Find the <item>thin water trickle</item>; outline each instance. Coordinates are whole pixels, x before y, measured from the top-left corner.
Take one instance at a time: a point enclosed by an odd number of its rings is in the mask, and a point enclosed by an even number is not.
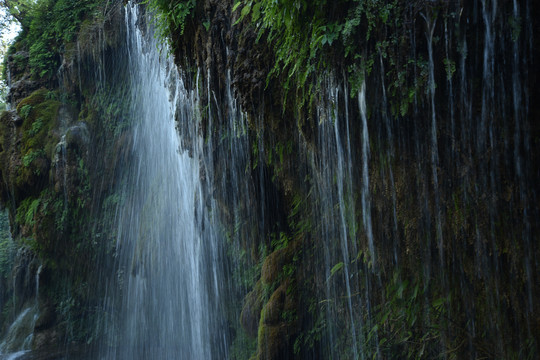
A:
[[[514,160],[515,164],[517,181],[519,185],[519,199],[522,207],[523,225],[522,237],[528,250],[530,247],[530,232],[531,228],[528,211],[529,207],[526,191],[525,175],[523,169],[523,158],[520,147],[525,146],[527,155],[529,151],[528,146],[527,131],[522,137],[523,110],[528,108],[523,106],[522,95],[522,90],[520,66],[521,60],[520,56],[519,35],[513,41],[512,87],[513,105],[514,121],[515,125],[514,132]],[[527,282],[527,309],[530,315],[533,313],[532,276],[530,255],[530,251],[525,251],[525,259],[524,263]],[[513,18],[517,21],[520,17],[520,12],[517,0],[513,0]]]
[[[429,86],[428,84],[430,100],[431,122],[431,150],[430,148],[433,187],[435,207],[436,235],[439,254],[439,260],[442,266],[444,263],[444,259],[443,238],[441,212],[440,202],[439,183],[438,169],[439,165],[438,134],[437,133],[437,117],[435,103],[435,93],[436,87],[434,71],[433,48],[433,39],[436,23],[436,19],[432,19],[428,16],[423,16],[427,27],[426,32],[426,36],[428,47],[429,69]]]
[[[362,266],[358,246],[358,231],[369,232],[364,225],[360,230],[357,224],[353,183],[353,166],[352,151],[353,147],[350,132],[348,94],[347,86],[337,86],[335,78],[330,78],[326,84],[322,100],[317,104],[318,128],[317,153],[311,153],[311,171],[313,175],[314,192],[312,200],[315,206],[313,222],[317,224],[318,234],[323,241],[321,260],[324,265],[324,284],[325,300],[322,301],[327,325],[324,342],[329,347],[323,351],[330,358],[346,353],[353,359],[364,359],[366,355],[363,338],[364,326],[363,316],[358,310],[362,308],[363,298],[363,291],[360,287]],[[350,339],[349,348],[341,349],[335,345],[345,336]],[[341,326],[336,326],[335,320],[337,316],[342,316],[345,323]],[[368,219],[369,215],[362,208],[364,218]],[[367,236],[373,241],[372,233]]]
[[[17,352],[5,355],[4,356],[6,357],[1,359],[6,360],[16,360],[22,358],[24,358],[22,357],[30,351],[26,350],[23,350]]]
[[[362,213],[364,228],[367,237],[370,254],[370,259],[372,263],[372,268],[377,269],[377,261],[372,227],[371,212],[371,206],[369,186],[369,169],[370,143],[369,132],[367,122],[366,93],[366,86],[364,81],[361,86],[358,96],[358,100],[362,125],[362,143],[361,147],[362,159],[362,178],[361,193]]]
[[[350,177],[344,168],[350,159],[350,152],[346,161],[339,128],[338,104],[339,88],[331,89],[331,97],[334,102],[334,112],[332,117],[337,154],[337,191],[339,206],[339,217],[341,230],[340,232],[341,236],[340,240],[344,266],[344,277],[348,301],[349,312],[351,327],[351,334],[353,342],[353,350],[354,358],[358,357],[356,328],[351,296],[352,292],[351,288],[350,263],[351,259],[350,250],[351,245],[349,243],[351,236],[347,222],[350,219],[354,219],[354,205],[350,197],[351,182]],[[349,194],[346,195],[344,188],[349,189]],[[348,136],[347,132],[347,149],[349,149]],[[346,127],[349,127],[347,122]],[[352,244],[356,243],[353,240]]]
[[[392,246],[393,250],[394,264],[398,266],[399,260],[398,250],[399,238],[398,220],[397,211],[397,196],[393,169],[395,152],[394,145],[394,135],[392,129],[392,124],[391,119],[388,113],[388,101],[385,83],[385,73],[382,53],[379,53],[380,72],[381,78],[382,102],[381,115],[383,119],[385,127],[387,140],[386,154],[387,158],[388,172],[392,202],[392,223],[393,227],[392,238]]]
[[[455,68],[452,68],[456,65],[452,61],[450,50],[451,34],[448,30],[448,19],[445,18],[444,24],[445,40],[445,46],[446,62],[445,67],[447,82],[449,98],[449,103],[448,105],[451,128],[450,132],[450,136],[451,158],[452,162],[455,162],[457,158],[456,153],[456,140],[455,117],[455,108],[453,76],[454,74]]]
[[[484,50],[483,65],[483,84],[482,107],[477,136],[478,141],[477,145],[479,152],[485,151],[487,144],[488,125],[487,123],[489,119],[492,119],[492,114],[494,102],[494,75],[494,44],[493,23],[495,19],[497,7],[496,4],[496,0],[482,0],[482,12],[485,28]],[[489,3],[493,6],[489,10]]]

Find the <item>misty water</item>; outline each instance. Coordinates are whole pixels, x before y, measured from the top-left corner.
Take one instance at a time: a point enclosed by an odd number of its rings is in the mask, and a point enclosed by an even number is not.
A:
[[[125,9],[127,37],[126,41],[127,64],[121,64],[129,69],[128,99],[121,99],[130,105],[130,119],[133,123],[132,145],[133,157],[122,173],[121,195],[123,199],[117,213],[117,274],[120,279],[120,289],[111,289],[110,302],[104,306],[119,309],[109,333],[119,338],[113,340],[122,346],[104,351],[103,358],[124,358],[201,359],[220,358],[221,349],[212,347],[213,333],[219,326],[220,315],[215,307],[220,301],[219,283],[223,274],[219,267],[219,247],[213,226],[204,203],[205,191],[201,182],[201,148],[203,139],[197,132],[198,101],[196,91],[187,91],[166,48],[159,49],[151,28],[141,29],[136,25],[141,19],[138,6],[129,3]],[[177,122],[181,124],[177,133]]]

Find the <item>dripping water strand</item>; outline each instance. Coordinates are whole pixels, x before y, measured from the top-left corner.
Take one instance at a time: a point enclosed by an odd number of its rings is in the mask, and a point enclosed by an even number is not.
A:
[[[393,171],[394,153],[395,155],[394,146],[394,141],[391,120],[388,111],[388,103],[385,82],[385,75],[383,57],[381,52],[379,52],[379,59],[381,71],[382,105],[382,114],[385,125],[388,144],[387,146],[388,168],[391,191],[392,199],[393,234],[393,246],[394,264],[398,265],[399,261],[398,256],[399,232],[398,227],[397,204],[397,196]]]
[[[334,108],[332,116],[337,154],[337,173],[338,179],[337,184],[340,220],[341,233],[341,244],[344,268],[344,277],[347,294],[347,298],[351,330],[350,330],[353,343],[352,349],[355,359],[358,358],[357,342],[355,321],[352,303],[350,275],[350,271],[349,232],[347,226],[347,217],[354,219],[354,211],[352,206],[352,202],[350,198],[345,199],[344,187],[349,185],[351,181],[350,176],[347,175],[344,169],[344,165],[347,161],[344,159],[343,148],[339,128],[338,99],[340,90],[336,87],[330,90],[330,95],[334,104]]]
[[[432,176],[434,192],[436,229],[436,235],[439,252],[439,258],[440,264],[444,266],[444,258],[443,239],[440,201],[438,173],[439,161],[438,150],[436,110],[435,103],[435,90],[436,88],[434,72],[433,47],[433,37],[437,19],[433,19],[422,14],[427,26],[426,36],[428,48],[429,66],[429,88],[431,115],[431,158]]]
[[[362,182],[361,197],[363,221],[369,248],[372,268],[376,271],[377,265],[373,233],[371,219],[371,208],[369,192],[369,158],[370,154],[369,147],[369,135],[367,121],[367,116],[365,88],[365,82],[362,82],[358,96],[358,101],[362,124],[362,143],[361,147],[362,151]]]
[[[520,147],[524,144],[526,155],[529,151],[528,144],[528,139],[525,138],[527,133],[522,137],[523,130],[521,126],[524,117],[522,111],[523,107],[522,102],[522,90],[520,67],[521,60],[519,56],[519,39],[513,39],[513,72],[512,76],[514,121],[515,125],[514,134],[514,159],[516,171],[517,182],[519,186],[519,198],[520,202],[519,206],[523,209],[522,213],[524,225],[521,235],[525,242],[524,260],[525,270],[527,281],[527,310],[529,314],[533,314],[532,277],[531,263],[530,256],[531,252],[530,241],[530,231],[531,227],[529,219],[528,208],[529,208],[526,190],[525,176],[523,166],[523,158]],[[520,11],[517,0],[513,0],[513,16],[515,21],[520,18]],[[528,317],[528,326],[530,330],[530,322]]]

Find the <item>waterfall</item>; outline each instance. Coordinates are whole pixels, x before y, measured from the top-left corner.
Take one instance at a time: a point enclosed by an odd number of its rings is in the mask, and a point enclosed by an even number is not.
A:
[[[35,294],[33,300],[28,303],[24,304],[23,308],[10,326],[3,340],[0,344],[0,355],[7,354],[14,359],[23,354],[31,350],[34,333],[34,328],[37,320],[40,314],[39,299],[39,280],[42,269],[42,265],[39,265],[35,275]]]
[[[0,340],[0,358],[14,359],[28,352],[31,348],[34,335],[34,328],[40,313],[39,294],[40,276],[43,268],[41,264],[38,265],[33,257],[28,258],[24,248],[17,251],[17,246],[11,235],[7,211],[3,210],[0,215],[0,304],[5,310],[11,308],[13,312],[13,321],[3,334]],[[20,284],[21,280],[28,285],[29,289],[21,289]],[[19,293],[27,291],[30,298],[26,298],[25,294]],[[7,281],[12,282],[10,290],[8,285]],[[15,272],[9,269],[13,267],[17,268]]]
[[[141,28],[144,17],[138,6],[128,3],[125,12],[127,41],[126,46],[127,64],[121,64],[128,69],[128,91],[126,97],[117,100],[129,103],[129,120],[132,124],[130,162],[124,165],[118,190],[123,200],[118,210],[116,249],[117,255],[116,288],[112,286],[104,307],[118,309],[108,330],[116,347],[101,346],[104,358],[157,359],[202,359],[221,358],[226,355],[213,346],[220,327],[217,307],[220,301],[219,278],[221,274],[218,245],[212,223],[209,219],[205,203],[206,196],[201,179],[203,175],[201,162],[203,139],[198,133],[198,90],[188,91],[166,48],[160,51],[150,28]],[[108,87],[105,76],[98,72],[96,81],[104,81],[103,86]]]
[[[312,153],[311,166],[315,195],[313,201],[315,206],[313,222],[317,224],[318,234],[323,242],[322,259],[325,269],[324,273],[325,297],[321,302],[325,311],[325,320],[327,327],[323,346],[328,346],[324,353],[330,358],[337,357],[344,351],[352,358],[366,358],[361,335],[364,330],[363,320],[358,311],[362,307],[363,295],[360,286],[360,265],[357,240],[359,231],[365,232],[370,251],[370,259],[374,261],[373,237],[371,231],[371,221],[369,213],[369,199],[363,198],[362,207],[363,227],[361,231],[357,225],[353,184],[353,161],[349,119],[348,94],[341,85],[337,85],[335,80],[332,76],[326,83],[323,97],[317,105],[318,123],[317,153]],[[346,333],[349,341],[344,349],[340,349],[337,345]],[[339,327],[334,320],[341,315],[346,323]],[[362,167],[363,185],[368,187],[369,181]]]
[[[7,202],[17,238],[0,245],[0,290],[2,329],[0,358],[41,358],[41,350],[99,359],[269,359],[534,358],[538,351],[539,210],[537,201],[539,128],[535,122],[536,68],[532,18],[538,7],[529,0],[395,2],[298,2],[296,9],[281,2],[254,5],[215,1],[176,3],[170,22],[187,11],[184,35],[171,34],[174,50],[154,37],[154,15],[145,1],[114,1],[115,11],[83,14],[70,41],[57,38],[63,62],[50,81],[61,87],[33,97],[33,80],[17,90],[20,111],[2,119],[0,144],[2,199]],[[282,58],[296,55],[280,51],[280,31],[271,27],[271,10],[313,14],[311,41],[304,45],[305,70]],[[37,135],[37,117],[21,116],[23,106],[36,112],[48,101],[52,108],[44,132]],[[27,164],[32,151],[45,154],[40,175]],[[164,8],[171,2],[157,1],[153,5]],[[271,38],[273,45],[256,41]],[[259,16],[260,25],[248,23]]]

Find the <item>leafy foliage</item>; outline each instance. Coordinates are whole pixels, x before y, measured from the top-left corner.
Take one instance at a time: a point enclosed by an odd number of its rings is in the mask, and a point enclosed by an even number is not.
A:
[[[19,11],[17,18],[23,28],[19,37],[20,42],[14,46],[29,50],[29,63],[32,75],[36,78],[47,78],[55,74],[60,64],[60,59],[58,55],[62,53],[65,44],[74,40],[77,32],[83,20],[92,13],[101,5],[111,0],[40,0],[35,2],[27,1],[21,2],[25,11]]]
[[[180,35],[183,35],[186,20],[196,5],[196,0],[146,0],[149,9],[155,13],[155,17],[154,20],[156,28],[156,35],[163,40],[169,38],[171,31],[179,30]]]
[[[251,20],[258,30],[259,39],[264,36],[275,47],[275,64],[269,75],[269,79],[273,76],[277,77],[283,73],[285,74],[283,86],[287,91],[294,85],[298,90],[303,88],[310,76],[324,64],[322,53],[324,48],[332,45],[339,35],[340,25],[329,16],[328,9],[343,1],[331,2],[324,0],[311,1],[284,1],[278,2],[270,0],[248,0],[237,2],[233,9],[236,10],[242,5],[240,21],[249,14],[251,14]]]
[[[24,155],[22,160],[25,167],[29,167],[34,160],[41,157],[45,156],[45,154],[43,150],[39,149],[40,150],[33,150],[29,151],[26,155]]]
[[[27,12],[34,2],[33,0],[0,0],[0,6],[5,12],[2,16],[2,25],[12,20],[12,18],[18,20],[16,21],[22,22]]]
[[[271,241],[272,249],[276,250],[283,249],[287,247],[290,241],[289,237],[286,233],[282,232],[278,233],[280,234],[272,233],[271,236]]]
[[[21,204],[17,209],[16,217],[16,221],[18,224],[25,225],[33,226],[35,222],[35,216],[38,210],[41,201],[39,198],[35,199],[28,196]]]
[[[30,114],[30,113],[32,109],[32,105],[28,104],[27,104],[23,106],[22,106],[19,112],[20,116],[24,119],[27,119]]]
[[[258,39],[266,39],[274,50],[275,61],[267,79],[267,84],[273,79],[278,81],[284,89],[284,104],[291,94],[290,90],[294,91],[296,107],[300,108],[317,98],[317,92],[321,85],[321,77],[316,75],[322,71],[344,71],[350,83],[351,96],[356,95],[364,79],[380,61],[386,63],[386,74],[389,80],[389,86],[398,96],[389,98],[391,109],[395,115],[407,113],[416,93],[425,85],[423,81],[411,80],[411,74],[422,74],[425,62],[420,59],[408,59],[409,34],[404,29],[404,24],[410,20],[411,13],[416,13],[425,6],[432,6],[421,0],[402,2],[395,0],[339,0],[335,1],[321,0],[308,1],[302,0],[238,0],[233,9],[240,12],[238,23],[249,17],[258,34]],[[411,95],[402,98],[403,93]]]
[[[412,359],[435,358],[440,354],[444,331],[448,321],[447,306],[449,302],[449,297],[438,297],[428,291],[428,288],[417,279],[411,281],[401,278],[399,272],[395,272],[391,280],[387,283],[385,291],[386,299],[375,310],[375,321],[368,334],[367,339],[368,343],[374,336],[378,336],[378,347],[384,358],[393,359]]]

